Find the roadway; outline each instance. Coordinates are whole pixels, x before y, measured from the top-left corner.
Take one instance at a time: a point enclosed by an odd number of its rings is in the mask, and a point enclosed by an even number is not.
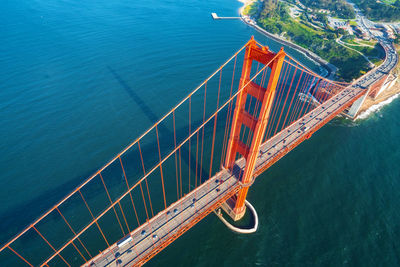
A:
[[[244,160],[240,159],[236,163],[233,174],[227,170],[223,170],[190,193],[154,217],[147,223],[136,229],[123,239],[84,265],[86,266],[132,266],[144,263],[174,240],[215,209],[241,188],[240,175],[244,168]],[[261,147],[255,170],[255,177],[268,168],[316,131],[332,119],[364,94],[367,88],[390,72],[397,65],[398,57],[391,43],[382,37],[379,41],[387,53],[385,61],[378,67],[357,80],[354,84],[343,90],[267,141]]]
[[[161,250],[200,220],[238,191],[241,186],[240,175],[244,169],[244,158],[237,160],[233,173],[224,169],[190,193],[154,217],[147,223],[136,229],[120,242],[111,246],[84,266],[130,266],[142,264]],[[363,95],[365,91],[357,86],[350,86],[329,99],[264,143],[261,147],[255,170],[255,177],[282,157],[341,112],[354,101]]]
[[[238,173],[233,173],[223,170],[190,193],[154,217],[148,222],[136,229],[129,235],[116,244],[97,256],[84,266],[133,266],[140,265],[156,254],[156,253],[178,237],[201,219],[214,210],[235,193],[239,190],[238,178]],[[238,162],[239,169],[244,169],[244,160]]]
[[[201,219],[207,215],[239,190],[241,186],[240,175],[244,168],[244,160],[240,159],[236,163],[233,173],[223,170],[190,193],[157,215],[148,222],[135,230],[123,239],[90,261],[84,266],[128,266],[139,265],[145,262],[190,228]],[[332,119],[364,94],[367,88],[388,74],[397,64],[398,56],[392,44],[383,37],[378,37],[378,40],[386,52],[386,58],[382,64],[354,82],[351,86],[343,90],[267,141],[261,147],[255,170],[255,177],[268,168],[316,131]]]
[[[381,34],[378,36],[373,33],[370,28],[375,28],[375,23],[369,20],[364,16],[359,8],[351,1],[347,0],[348,3],[352,5],[356,13],[356,20],[358,24],[363,30],[363,31],[368,32],[370,36],[378,40],[380,44],[384,49],[386,54],[385,61],[378,67],[369,72],[363,76],[355,82],[356,86],[366,89],[367,88],[377,81],[378,81],[390,72],[396,65],[398,60],[398,56],[396,51],[393,45],[390,40],[386,38]]]
[[[368,93],[368,89],[375,83],[379,81],[389,74],[391,70],[395,67],[398,61],[398,55],[391,41],[387,38],[385,38],[385,34],[371,29],[376,27],[375,23],[370,21],[366,18],[364,16],[359,8],[353,3],[349,0],[346,1],[353,6],[356,13],[356,18],[358,25],[363,29],[361,30],[369,34],[369,36],[377,40],[385,51],[385,59],[383,63],[378,67],[376,67],[363,76],[356,80],[353,84],[359,88],[366,89],[366,93]],[[362,98],[356,103],[347,110],[346,110],[344,114],[352,118],[355,118],[366,97]]]
[[[372,70],[362,77],[355,82],[355,86],[365,89],[372,85],[377,81],[381,79],[386,75],[388,75],[391,70],[396,66],[398,60],[398,56],[393,46],[389,41],[384,38],[380,38],[379,41],[384,49],[386,54],[385,61],[378,67]]]

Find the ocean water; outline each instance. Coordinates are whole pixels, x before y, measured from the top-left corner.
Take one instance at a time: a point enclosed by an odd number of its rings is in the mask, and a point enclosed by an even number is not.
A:
[[[0,9],[0,33],[2,41],[0,47],[0,152],[0,243],[4,243],[64,196],[150,126],[237,50],[252,36],[276,51],[281,45],[261,35],[238,20],[213,21],[209,13],[216,12],[222,16],[236,16],[241,3],[231,0],[131,1],[21,0],[17,1],[5,1]],[[238,235],[228,230],[214,215],[210,215],[150,261],[148,266],[199,266],[334,265],[391,266],[400,265],[400,122],[398,118],[400,103],[399,97],[374,113],[353,123],[343,119],[335,119],[260,176],[250,190],[248,198],[258,212],[260,219],[259,231],[251,235]],[[319,67],[291,49],[286,51],[317,71]]]

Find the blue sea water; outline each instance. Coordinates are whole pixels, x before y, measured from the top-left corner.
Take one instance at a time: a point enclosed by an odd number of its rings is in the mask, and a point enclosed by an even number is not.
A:
[[[276,51],[282,46],[262,35],[238,20],[214,21],[210,18],[211,11],[226,16],[236,15],[241,4],[235,0],[133,1],[20,0],[3,2],[0,11],[0,125],[0,184],[0,244],[6,241],[64,196],[151,125],[220,65],[252,36]],[[400,103],[398,99],[366,119],[354,122],[337,119],[330,123],[259,177],[249,193],[249,199],[258,211],[260,218],[260,230],[252,235],[238,235],[231,232],[214,216],[210,215],[149,262],[149,266],[199,266],[334,265],[391,266],[400,265],[400,121],[397,115],[400,111]],[[293,50],[286,50],[316,71],[317,66]]]

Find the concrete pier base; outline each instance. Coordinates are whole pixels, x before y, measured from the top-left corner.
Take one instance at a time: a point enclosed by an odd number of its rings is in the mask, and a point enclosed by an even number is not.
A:
[[[259,222],[258,219],[258,215],[255,209],[251,204],[251,203],[246,200],[245,201],[245,205],[250,211],[254,219],[254,225],[250,228],[240,228],[235,226],[231,224],[224,218],[220,209],[214,212],[225,225],[231,230],[238,233],[244,234],[248,234],[253,233],[257,231]],[[242,218],[244,214],[245,213],[243,213]]]
[[[246,205],[240,212],[236,212],[234,209],[236,202],[231,198],[230,198],[220,206],[234,221],[237,221],[241,219],[244,215],[246,211]]]
[[[355,118],[359,111],[365,100],[365,99],[369,93],[370,92],[370,88],[369,88],[364,95],[354,102],[351,106],[347,114],[346,115],[353,119]]]

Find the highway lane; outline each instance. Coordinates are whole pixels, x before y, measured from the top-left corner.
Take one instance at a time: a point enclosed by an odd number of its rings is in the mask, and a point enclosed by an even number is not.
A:
[[[244,168],[244,159],[239,159],[236,164],[233,174],[227,170],[223,170],[192,192],[173,204],[146,223],[136,229],[120,241],[90,261],[84,266],[132,266],[137,264],[165,246],[170,241],[174,240],[181,234],[192,226],[200,219],[208,214],[236,192],[241,186],[240,181],[240,175]],[[392,44],[384,38],[380,36],[379,41],[386,53],[385,61],[378,67],[372,70],[349,86],[277,134],[262,145],[260,149],[260,154],[256,164],[255,176],[273,164],[333,118],[365,93],[367,88],[388,74],[396,65],[398,61],[398,56]]]
[[[178,237],[180,229],[193,226],[197,219],[204,217],[217,207],[240,188],[240,176],[244,169],[244,158],[237,160],[233,173],[223,170],[192,192],[158,214],[148,222],[136,229],[125,238],[89,262],[84,266],[129,266],[138,264],[142,260],[163,247],[168,239]],[[261,151],[256,164],[255,173],[270,166],[298,145],[302,141],[329,121],[339,113],[347,106],[361,96],[364,91],[356,86],[350,86],[329,99],[270,139],[261,146]]]

